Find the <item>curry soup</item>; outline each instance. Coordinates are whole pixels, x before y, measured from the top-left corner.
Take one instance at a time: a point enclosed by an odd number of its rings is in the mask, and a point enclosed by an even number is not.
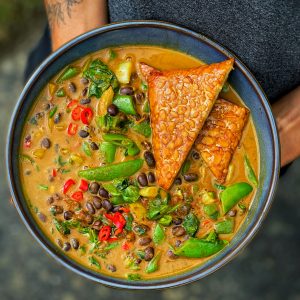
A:
[[[150,279],[177,274],[199,265],[226,246],[236,233],[246,216],[255,192],[259,170],[258,145],[251,115],[243,131],[242,139],[232,158],[226,180],[223,184],[219,184],[203,161],[200,154],[193,147],[169,191],[165,191],[156,186],[154,157],[152,153],[147,84],[141,77],[136,63],[144,62],[161,70],[184,69],[200,66],[202,62],[185,54],[157,47],[139,46],[105,49],[77,61],[53,78],[40,94],[29,116],[23,131],[23,142],[20,151],[20,168],[24,192],[37,223],[52,242],[67,255],[81,264],[98,272],[130,280]],[[227,83],[221,93],[221,97],[241,106],[245,106],[234,90]],[[232,189],[235,196],[225,213],[221,198],[221,193],[228,197]],[[95,80],[97,73],[104,77],[99,81]],[[101,180],[88,180],[94,176]],[[95,172],[90,168],[101,167]],[[199,249],[196,254],[191,249]]]

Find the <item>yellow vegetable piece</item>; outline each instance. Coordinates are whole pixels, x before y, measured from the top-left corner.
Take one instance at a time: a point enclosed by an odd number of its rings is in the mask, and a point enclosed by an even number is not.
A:
[[[132,74],[133,65],[132,61],[124,61],[119,64],[115,72],[116,75],[119,82],[123,84],[127,84],[130,82],[131,72]]]
[[[230,164],[228,168],[228,172],[226,178],[226,182],[228,182],[232,180],[234,172],[234,165],[232,164]]]
[[[157,196],[158,195],[159,187],[151,186],[152,187],[147,187],[140,189],[140,192],[139,192],[141,196],[146,197],[153,198]]]
[[[74,165],[79,165],[79,166],[83,163],[84,159],[80,156],[82,155],[76,154],[71,154],[70,157],[70,162],[76,164]]]
[[[62,131],[66,129],[66,125],[65,124],[61,124],[60,125],[56,125],[53,127],[59,131]]]
[[[52,132],[54,124],[54,122],[53,118],[49,118],[48,121],[48,127],[50,131],[51,132]]]
[[[200,196],[202,200],[202,203],[207,204],[211,204],[215,202],[215,194],[212,192],[202,191],[204,192],[201,192]]]
[[[49,83],[48,86],[50,96],[53,96],[56,89],[56,85],[52,83]]]
[[[35,158],[39,158],[39,159],[43,158],[43,157],[45,153],[45,149],[39,148],[35,150],[32,152],[32,153]]]
[[[55,191],[55,186],[51,185],[49,189],[50,194],[53,194]]]
[[[98,102],[96,111],[97,113],[97,115],[102,116],[106,114],[107,112],[107,108],[112,102],[114,94],[114,92],[111,86],[102,94],[102,95],[99,101]]]
[[[133,203],[129,205],[130,207],[130,211],[132,214],[135,220],[139,222],[143,221],[146,217],[146,210],[142,204],[140,203]]]

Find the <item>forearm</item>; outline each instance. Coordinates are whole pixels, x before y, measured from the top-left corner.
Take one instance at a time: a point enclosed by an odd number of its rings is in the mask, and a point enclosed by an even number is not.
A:
[[[294,160],[300,156],[300,86],[285,96],[273,105],[272,109],[276,120],[279,133],[281,148],[281,166],[283,166]]]
[[[77,36],[107,23],[107,9],[105,0],[44,0],[50,28],[51,32],[52,50],[55,50],[68,41]]]

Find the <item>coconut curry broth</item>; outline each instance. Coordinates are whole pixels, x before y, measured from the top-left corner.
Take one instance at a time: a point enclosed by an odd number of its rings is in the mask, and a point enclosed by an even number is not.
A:
[[[160,198],[167,202],[166,192],[155,189],[155,183],[150,183],[153,179],[154,170],[145,163],[137,173],[129,177],[130,182],[118,182],[120,190],[129,185],[133,190],[127,194],[127,201],[132,203],[120,203],[120,194],[112,197],[113,192],[99,180],[111,193],[109,200],[105,190],[92,180],[83,181],[78,176],[78,170],[105,165],[105,160],[117,163],[144,157],[144,152],[149,150],[151,139],[135,132],[131,127],[147,119],[147,86],[136,74],[136,63],[142,61],[160,69],[188,68],[202,65],[200,61],[182,53],[155,47],[126,47],[103,50],[76,62],[71,65],[80,68],[80,73],[57,84],[62,72],[57,76],[44,88],[31,112],[23,133],[24,142],[20,151],[21,177],[25,194],[37,222],[48,237],[69,256],[80,263],[102,273],[133,280],[154,278],[182,272],[198,265],[208,258],[195,258],[175,257],[169,245],[175,249],[188,238],[187,230],[196,237],[202,238],[216,229],[217,223],[230,219],[229,229],[219,228],[219,232],[228,231],[227,235],[220,233],[218,239],[230,241],[238,229],[249,209],[254,192],[245,197],[224,216],[221,212],[221,206],[214,178],[204,164],[198,154],[192,149],[188,159],[191,163],[188,172],[199,174],[199,180],[195,182],[186,182],[180,175],[169,192],[171,196],[166,207],[173,208],[173,212],[169,211],[161,219],[149,220],[147,215],[152,198],[146,196],[154,193],[155,198]],[[118,65],[130,58],[132,63],[131,78],[130,84],[120,84],[120,86],[132,86],[135,93],[135,108],[142,118],[119,112],[122,129],[117,131],[134,141],[130,149],[123,146],[117,146],[114,161],[102,146],[103,143],[103,124],[97,118],[107,110],[107,90],[99,101],[95,96],[88,97],[88,87],[91,83],[82,78],[82,70],[96,58],[100,58],[113,72],[118,73]],[[240,182],[250,182],[245,173],[244,157],[246,152],[254,172],[258,175],[258,150],[254,128],[250,117],[239,146],[233,157],[225,186]],[[238,104],[244,105],[232,88],[228,86],[222,90],[222,97]],[[182,226],[187,214],[197,219],[192,221],[192,228],[185,230],[188,225]],[[141,186],[147,184],[144,176],[137,181],[137,176],[142,173],[148,176],[148,186],[154,187],[150,191]],[[82,121],[81,111],[86,108],[92,109],[92,118],[88,109]],[[111,226],[115,232],[120,228],[118,236],[114,237]],[[144,197],[135,196],[142,190],[144,190]],[[112,215],[119,215],[119,221],[113,220]],[[104,227],[110,232],[108,241]],[[116,114],[112,105],[110,114]],[[137,147],[141,152],[136,155]],[[122,223],[125,218],[126,226]],[[76,111],[78,104],[80,109]]]

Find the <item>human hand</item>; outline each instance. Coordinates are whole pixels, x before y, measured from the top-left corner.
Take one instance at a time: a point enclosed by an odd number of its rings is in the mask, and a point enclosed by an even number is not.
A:
[[[46,10],[51,33],[52,49],[54,51],[73,38],[90,30],[101,26],[107,23],[107,5],[105,0],[44,0]]]
[[[286,165],[300,156],[300,86],[282,98],[272,106],[272,108],[276,121],[278,129],[280,141],[281,149],[281,167]]]

